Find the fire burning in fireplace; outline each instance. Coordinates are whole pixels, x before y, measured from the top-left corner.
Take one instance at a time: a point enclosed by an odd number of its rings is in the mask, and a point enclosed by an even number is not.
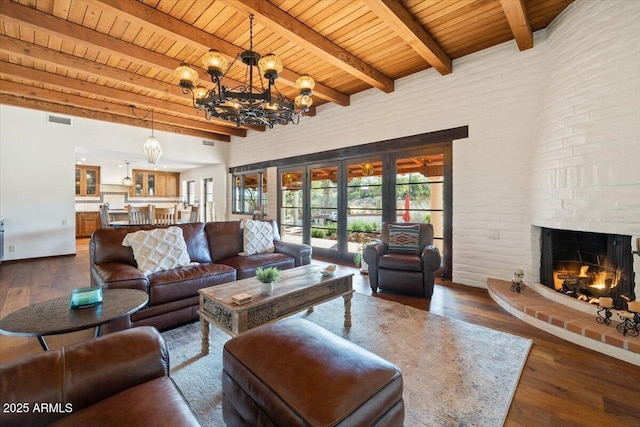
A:
[[[603,296],[609,296],[613,290],[618,286],[618,272],[587,265],[581,265],[578,271],[570,271],[564,268],[554,270],[553,274],[554,280],[554,288],[558,291],[588,302],[595,298]]]
[[[626,309],[627,301],[635,300],[634,286],[633,255],[631,251],[631,236],[563,230],[543,229],[541,237],[541,282],[545,285],[565,294],[588,302],[597,303],[600,297],[612,297],[615,308]]]

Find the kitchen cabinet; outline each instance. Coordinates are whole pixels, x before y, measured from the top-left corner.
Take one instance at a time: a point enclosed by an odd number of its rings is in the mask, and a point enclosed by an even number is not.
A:
[[[100,166],[92,166],[76,165],[75,170],[75,193],[76,197],[98,197],[100,192]]]
[[[130,189],[130,197],[177,197],[179,193],[179,173],[138,170],[135,169],[132,171],[133,185]]]
[[[101,220],[99,212],[76,212],[76,238],[90,237],[91,235],[96,229],[101,228]]]

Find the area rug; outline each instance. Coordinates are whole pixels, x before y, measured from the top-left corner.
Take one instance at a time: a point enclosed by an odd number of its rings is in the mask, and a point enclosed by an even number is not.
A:
[[[355,293],[352,302],[352,326],[348,331],[344,327],[344,307],[342,298],[317,306],[312,314],[302,313],[296,315],[307,319],[375,353],[399,366],[404,376],[405,426],[499,426],[503,425],[532,343],[527,339],[433,314],[400,304]],[[223,426],[221,404],[222,399],[221,388],[222,349],[229,336],[212,325],[210,353],[206,356],[200,353],[201,339],[199,321],[192,324],[162,333],[169,347],[172,376],[203,424],[209,426]]]

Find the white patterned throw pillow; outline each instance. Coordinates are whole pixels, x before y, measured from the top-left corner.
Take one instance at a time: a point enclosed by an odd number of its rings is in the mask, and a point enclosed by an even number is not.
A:
[[[271,222],[255,220],[243,220],[240,227],[243,227],[243,252],[240,252],[239,255],[246,256],[263,253],[270,253],[274,252],[273,233],[273,227]]]
[[[198,263],[191,263],[181,227],[168,227],[168,228],[148,230],[142,230],[127,234],[122,243],[123,246],[130,246],[139,269],[146,275],[160,271],[169,270],[177,267],[191,265],[195,265]]]

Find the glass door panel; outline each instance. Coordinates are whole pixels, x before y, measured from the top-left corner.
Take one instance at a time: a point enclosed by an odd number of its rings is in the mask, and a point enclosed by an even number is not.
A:
[[[76,168],[75,171],[75,193],[76,195],[80,195],[81,193],[81,173],[82,173],[80,169]]]
[[[260,202],[263,207],[263,214],[266,215],[268,214],[268,188],[267,173],[260,173],[261,185],[260,189],[261,193]]]
[[[442,252],[443,248],[444,227],[443,218],[443,168],[444,154],[434,154],[397,158],[395,164],[396,171],[395,182],[395,222],[432,223],[434,228],[434,243]]]
[[[241,212],[248,213],[252,213],[256,209],[259,204],[259,182],[258,180],[259,174],[251,174],[243,175],[244,180],[243,184],[244,196],[244,205]]]
[[[86,194],[89,195],[96,195],[98,191],[97,190],[97,171],[95,170],[86,170]]]
[[[302,170],[280,172],[281,210],[280,208],[281,238],[285,241],[299,243],[303,243],[303,216],[304,196],[303,177],[304,175]]]
[[[338,165],[329,165],[310,168],[310,198],[311,246],[321,254],[329,252],[334,252],[338,251],[338,223],[339,219],[338,210]]]
[[[154,173],[148,173],[147,176],[147,196],[154,196],[156,193],[156,177]]]
[[[364,246],[374,240],[379,240],[383,214],[383,195],[382,159],[359,159],[349,160],[347,166],[347,253],[352,254],[361,252]]]
[[[144,196],[144,173],[140,172],[135,172],[134,175],[134,195],[137,196]]]

